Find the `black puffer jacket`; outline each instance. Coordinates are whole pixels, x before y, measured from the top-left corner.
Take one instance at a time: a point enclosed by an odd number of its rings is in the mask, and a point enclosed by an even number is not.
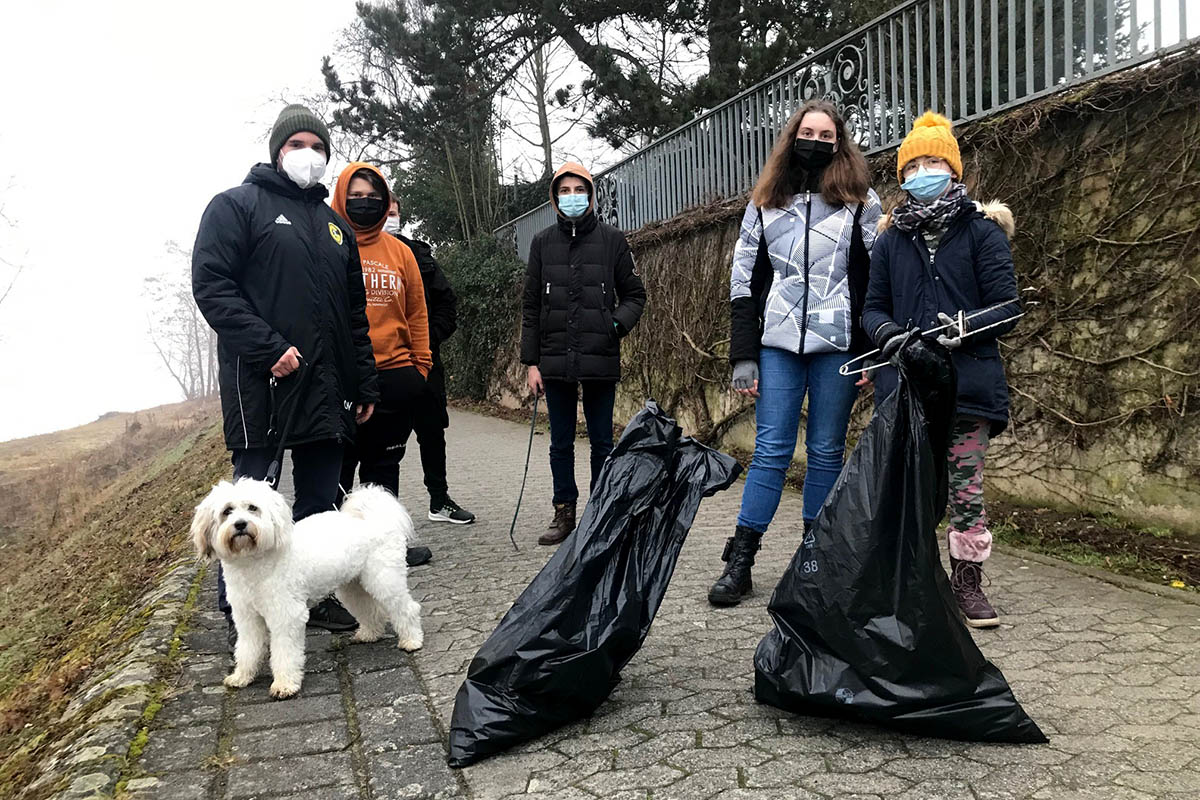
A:
[[[355,405],[378,401],[376,370],[365,310],[364,286],[356,243],[350,227],[323,202],[327,192],[322,185],[303,190],[266,163],[254,166],[242,185],[219,194],[210,203],[201,221],[192,256],[193,293],[199,309],[218,335],[219,376],[226,443],[230,449],[275,445],[266,436],[272,421],[270,369],[291,345],[296,347],[311,371],[286,446],[327,439],[353,438]],[[281,429],[299,373],[280,380],[275,399]]]
[[[396,237],[412,250],[422,277],[429,324],[429,335],[433,364],[427,379],[427,385],[440,399],[445,400],[446,395],[444,367],[440,355],[440,344],[447,340],[457,330],[457,298],[448,280],[435,259],[428,243],[400,235]]]
[[[521,360],[523,364],[538,366],[544,380],[620,380],[619,338],[629,333],[640,319],[645,302],[645,288],[635,269],[635,264],[625,236],[618,228],[599,222],[591,210],[576,222],[563,218],[535,236],[531,244],[524,291]]]

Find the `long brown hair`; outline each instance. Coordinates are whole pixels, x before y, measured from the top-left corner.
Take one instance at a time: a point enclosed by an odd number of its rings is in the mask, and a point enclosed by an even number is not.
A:
[[[832,161],[824,170],[820,185],[821,196],[831,205],[840,206],[867,201],[869,187],[869,170],[865,159],[854,140],[847,135],[845,122],[832,103],[823,99],[813,99],[805,103],[788,121],[779,135],[752,193],[752,201],[760,208],[784,208],[796,192],[791,182],[789,168],[794,142],[804,116],[810,112],[825,114],[834,122],[837,148]]]

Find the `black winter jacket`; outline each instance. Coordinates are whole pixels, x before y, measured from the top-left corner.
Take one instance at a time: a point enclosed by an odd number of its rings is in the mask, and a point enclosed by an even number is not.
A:
[[[922,235],[890,227],[890,218],[884,218],[872,252],[870,277],[863,314],[863,328],[878,345],[879,333],[890,321],[906,328],[910,323],[925,330],[940,326],[938,311],[954,317],[960,309],[968,315],[986,308],[996,308],[967,322],[968,331],[997,323],[1004,323],[969,337],[951,354],[958,378],[957,413],[990,420],[992,436],[1004,431],[1009,419],[1009,393],[997,339],[1017,325],[1011,318],[1022,311],[1018,301],[1018,293],[1008,236],[1012,234],[1012,215],[1004,204],[965,204],[944,231],[932,261]],[[896,369],[884,366],[875,372],[874,383],[877,403],[896,390]]]
[[[242,185],[215,196],[202,217],[192,256],[193,293],[199,309],[218,336],[218,363],[226,445],[231,449],[271,446],[267,433],[272,423],[282,428],[300,372],[281,380],[275,392],[277,419],[273,420],[269,370],[291,345],[296,347],[311,372],[292,423],[286,446],[328,439],[349,439],[353,437],[355,405],[378,401],[377,376],[365,309],[365,293],[356,241],[350,227],[323,201],[328,191],[322,185],[303,190],[266,163],[255,164]]]
[[[636,326],[644,307],[646,295],[625,236],[619,229],[599,221],[591,211],[575,222],[561,217],[557,223],[539,232],[531,242],[524,292],[521,345],[521,363],[538,366],[544,380],[620,380],[619,340]]]
[[[449,339],[457,328],[457,298],[448,280],[435,259],[428,243],[400,235],[396,237],[412,250],[422,276],[429,323],[430,342],[433,364],[427,379],[427,385],[440,398],[445,399],[446,394],[444,369],[440,354],[440,344]]]

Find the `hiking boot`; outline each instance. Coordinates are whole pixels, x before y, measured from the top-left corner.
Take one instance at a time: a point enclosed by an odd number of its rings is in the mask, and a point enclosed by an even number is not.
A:
[[[336,598],[330,596],[323,600],[311,609],[308,621],[308,626],[321,628],[333,632],[346,632],[356,629],[358,624],[355,619]]]
[[[951,586],[963,617],[967,625],[974,628],[998,627],[1000,623],[997,613],[989,603],[982,589],[982,563],[956,559],[952,557]]]
[[[435,522],[445,522],[455,524],[472,524],[476,518],[474,514],[462,508],[447,495],[439,499],[431,501],[428,519]]]
[[[553,520],[547,530],[538,539],[538,545],[557,545],[567,538],[574,529],[576,524],[576,505],[573,501],[569,503],[554,503],[555,513]]]
[[[409,567],[419,566],[430,562],[432,558],[432,554],[431,549],[423,545],[414,545],[407,548],[406,555],[406,562]]]
[[[743,526],[738,526],[735,530],[735,536],[727,540],[722,559],[726,564],[725,570],[709,591],[708,600],[713,606],[735,606],[752,591],[751,568],[760,545],[763,534]]]

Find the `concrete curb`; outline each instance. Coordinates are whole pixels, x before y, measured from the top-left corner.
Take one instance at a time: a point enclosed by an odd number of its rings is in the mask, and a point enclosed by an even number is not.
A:
[[[1159,585],[1100,569],[1076,564],[1060,559],[1006,545],[994,543],[992,549],[1004,555],[1062,569],[1128,590],[1141,592],[1162,598],[1200,606],[1200,593],[1192,592]]]
[[[78,732],[61,738],[47,757],[42,774],[26,788],[24,795],[54,786],[53,800],[69,800],[111,798],[128,762],[131,748],[143,726],[148,709],[160,693],[162,669],[168,662],[179,625],[187,609],[189,596],[199,576],[199,566],[190,558],[171,569],[127,614],[126,620],[145,619],[145,624],[129,641],[123,654],[112,662],[108,669],[88,680],[60,718],[58,725],[71,726]]]

